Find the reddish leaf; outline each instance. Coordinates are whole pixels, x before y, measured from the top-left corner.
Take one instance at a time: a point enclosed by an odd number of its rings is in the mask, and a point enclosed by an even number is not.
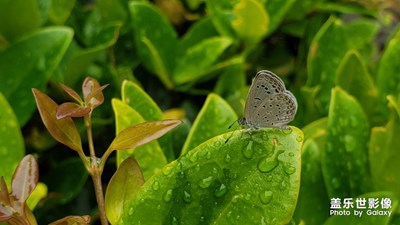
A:
[[[21,203],[25,203],[26,200],[35,188],[38,182],[38,175],[39,177],[38,167],[37,163],[35,159],[32,155],[26,155],[19,164],[16,169],[13,176],[12,181],[12,193],[11,195],[15,197],[15,199]]]
[[[2,178],[1,176],[0,183],[0,207],[3,204],[10,205],[10,202],[8,189],[6,183],[3,176]],[[0,208],[0,212],[1,214],[1,210]]]
[[[43,122],[49,132],[56,140],[74,150],[79,152],[83,152],[82,147],[80,136],[78,131],[72,119],[70,118],[64,118],[57,121],[56,114],[58,105],[49,97],[47,95],[36,89],[32,89],[36,102],[37,106]]]
[[[66,102],[57,107],[56,118],[59,119],[65,118],[68,117],[82,117],[90,113],[91,109],[88,107],[82,107],[81,105],[71,102]]]
[[[113,141],[109,147],[107,151],[132,149],[145,144],[162,136],[166,133],[182,123],[180,120],[170,119],[171,120],[166,120],[151,122],[147,122],[135,125],[127,128],[121,131]]]
[[[86,215],[82,216],[68,216],[54,222],[49,224],[50,225],[80,225],[89,224],[91,219],[90,216]]]
[[[86,77],[82,84],[82,90],[85,101],[86,101],[87,98],[92,92],[100,87],[100,85],[96,79],[90,77]]]
[[[107,217],[111,224],[116,224],[119,220],[123,212],[123,207],[126,201],[127,203],[134,198],[139,189],[144,183],[144,178],[141,170],[137,162],[134,158],[130,157],[121,163],[118,169],[112,177],[108,185],[105,196],[105,208]]]
[[[69,87],[63,84],[60,84],[61,86],[64,90],[65,91],[74,99],[78,102],[78,103],[83,104],[83,101],[79,95],[79,94]]]
[[[96,79],[89,77],[87,77],[83,82],[82,86],[82,90],[84,97],[85,103],[93,109],[100,105],[104,102],[104,97],[102,91],[103,90],[109,85],[107,84],[100,87],[100,85]]]

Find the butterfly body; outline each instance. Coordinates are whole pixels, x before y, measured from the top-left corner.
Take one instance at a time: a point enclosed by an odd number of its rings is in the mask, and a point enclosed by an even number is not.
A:
[[[246,127],[255,129],[263,127],[273,127],[283,129],[288,129],[287,123],[293,120],[297,110],[297,103],[296,99],[292,93],[286,89],[284,83],[278,76],[271,72],[266,70],[262,70],[257,73],[250,88],[246,101],[244,115],[246,116],[238,121],[240,124]]]

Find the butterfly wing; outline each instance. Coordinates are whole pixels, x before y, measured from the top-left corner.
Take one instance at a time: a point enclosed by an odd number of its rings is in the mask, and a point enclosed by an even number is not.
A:
[[[246,122],[249,126],[257,128],[260,127],[272,127],[285,128],[287,123],[293,119],[297,109],[297,103],[295,98],[291,92],[286,90],[283,81],[277,76],[271,72],[264,70],[259,72],[258,72],[252,84],[246,101],[245,110]]]

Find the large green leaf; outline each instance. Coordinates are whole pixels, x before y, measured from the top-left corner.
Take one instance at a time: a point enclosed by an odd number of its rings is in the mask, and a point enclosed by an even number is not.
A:
[[[202,19],[193,24],[188,30],[182,38],[180,42],[180,45],[183,51],[195,45],[203,40],[210,38],[214,36],[218,36],[218,34],[214,27],[210,18],[206,17]]]
[[[14,111],[18,119],[21,126],[25,124],[31,116],[35,108],[35,102],[33,98],[27,97],[31,95],[31,88],[34,87],[40,89],[44,89],[48,80],[52,73],[59,63],[71,41],[73,34],[71,29],[63,27],[54,27],[41,30],[15,43],[0,53],[0,90],[8,100]]]
[[[163,119],[163,115],[161,110],[150,96],[138,85],[130,81],[124,81],[122,85],[122,100],[139,113],[143,117],[145,121],[154,121]],[[163,151],[169,162],[175,158],[174,153],[172,147],[171,134],[166,134],[158,140]]]
[[[219,96],[215,94],[210,94],[207,98],[201,110],[197,116],[195,120],[188,136],[183,147],[181,154],[185,154],[186,153],[203,142],[213,137],[228,131],[229,126],[237,120],[237,115],[226,101]]]
[[[14,170],[24,155],[25,154],[24,141],[17,119],[12,109],[5,98],[0,91],[0,138],[0,176],[3,176],[8,185],[10,185],[11,180]]]
[[[134,149],[128,150],[123,150],[117,151],[117,165],[121,164],[124,160],[130,156],[133,156],[138,162],[143,173],[145,180],[149,179],[152,175],[161,169],[167,162],[166,158],[163,153],[159,145],[158,141],[154,140],[143,146]],[[115,115],[116,125],[116,130],[117,134],[123,130],[133,125],[141,123],[145,121],[141,115],[137,111],[133,109],[127,104],[117,99],[113,99],[112,104]]]
[[[152,72],[156,74],[167,88],[172,88],[173,84],[171,80],[171,74],[176,65],[176,59],[179,54],[177,34],[173,28],[168,22],[161,12],[148,3],[134,1],[130,3],[129,7],[132,18],[132,23],[135,34],[135,41],[136,47],[144,65]]]
[[[332,91],[332,101],[331,99],[328,121],[328,131],[326,147],[322,153],[322,166],[324,177],[328,192],[329,198],[338,198],[352,196],[357,196],[371,189],[371,182],[368,167],[367,147],[369,136],[369,126],[368,121],[364,112],[356,99],[338,87],[335,87]]]
[[[346,52],[348,48],[347,42],[342,21],[333,16],[331,16],[320,29],[311,43],[307,60],[308,76],[307,85],[312,87],[315,86],[320,85],[316,98],[316,104],[321,112],[325,115],[328,113],[329,102],[330,100],[331,89],[335,84],[335,80],[336,70],[339,64]]]
[[[227,133],[210,139],[166,166],[156,175],[146,182],[138,193],[136,198],[127,204],[123,215],[117,224],[258,224],[287,224],[291,219],[296,204],[300,181],[301,163],[300,158],[303,135],[299,129],[292,126],[290,130],[268,129],[262,129],[250,132],[243,130],[233,133]],[[226,143],[228,137],[233,137]]]
[[[9,40],[9,42],[12,42],[23,36],[32,32],[40,27],[40,14],[37,1],[35,0],[2,0],[0,3],[0,36],[2,36]],[[39,44],[35,46],[40,46]]]
[[[232,40],[230,38],[222,37],[214,37],[212,38],[206,39],[188,49],[185,53],[177,62],[176,68],[174,69],[173,78],[174,82],[179,85],[187,82],[196,81],[204,77],[213,65],[228,47],[232,44]]]
[[[367,115],[371,116],[375,106],[376,106],[376,102],[377,92],[370,74],[359,53],[355,50],[349,50],[346,54],[339,66],[337,70],[336,84],[348,93],[356,98],[363,108]]]
[[[400,133],[400,113],[393,110],[389,121],[385,127],[374,127],[371,132],[370,146],[369,151],[369,158],[372,178],[374,182],[374,186],[379,190],[387,190],[392,191],[400,196],[400,175],[398,171],[400,163],[400,155],[398,151],[398,146],[400,146],[399,131]],[[394,99],[391,95],[389,101],[391,106],[394,108],[396,103]],[[398,101],[400,101],[399,97]]]

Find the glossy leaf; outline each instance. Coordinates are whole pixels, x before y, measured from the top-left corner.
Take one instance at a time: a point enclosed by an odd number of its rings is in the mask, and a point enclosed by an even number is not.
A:
[[[140,168],[137,162],[134,158],[130,157],[122,162],[118,169],[113,176],[108,184],[105,196],[105,208],[107,217],[111,224],[116,224],[120,218],[124,210],[124,206],[125,202],[130,201],[135,198],[136,195],[140,188],[144,183],[144,178]]]
[[[348,47],[343,26],[342,21],[332,16],[331,16],[320,29],[314,38],[311,44],[307,60],[308,76],[307,85],[312,87],[320,84],[320,87],[316,98],[316,103],[318,108],[325,116],[328,112],[328,108],[330,99],[330,90],[335,84],[336,69],[347,51]]]
[[[253,44],[258,42],[266,35],[269,30],[270,20],[269,16],[264,7],[259,1],[255,0],[240,0],[233,8],[232,12],[235,18],[232,22],[232,26],[236,33],[238,37],[248,43]],[[248,25],[251,24],[251,26]]]
[[[59,0],[55,1],[51,1],[51,3],[47,13],[48,17],[48,20],[52,22],[53,24],[60,25],[64,24],[65,22],[69,17],[76,3],[76,0]]]
[[[322,154],[322,169],[329,197],[332,198],[342,198],[350,196],[356,196],[366,192],[371,188],[371,182],[368,169],[367,154],[369,132],[369,125],[365,114],[357,100],[338,87],[335,87],[332,91],[332,97],[328,120],[328,131],[326,147]]]
[[[185,154],[190,150],[194,148],[203,142],[213,137],[229,131],[229,126],[237,120],[237,115],[226,101],[219,96],[215,94],[210,94],[207,98],[202,108],[198,114],[194,122],[187,138],[183,147],[181,154]]]
[[[232,44],[232,40],[228,38],[222,37],[213,37],[215,38],[206,39],[190,48],[185,52],[184,56],[179,59],[173,75],[173,79],[175,83],[180,84],[184,83],[198,80],[204,77],[210,69],[210,68],[217,60],[226,49]]]
[[[71,41],[73,34],[71,28],[59,27],[48,28],[43,29],[15,43],[0,53],[0,69],[1,73],[0,80],[0,90],[8,100],[14,111],[18,119],[21,127],[25,124],[31,116],[35,109],[34,99],[29,97],[31,88],[34,87],[43,90],[46,86],[48,80],[59,63]]]
[[[72,119],[70,118],[66,118],[58,120],[56,117],[56,113],[58,105],[49,97],[47,95],[36,89],[32,89],[36,102],[37,106],[43,122],[49,132],[56,140],[74,150],[79,152],[83,152],[80,136],[78,131]]]
[[[392,111],[389,121],[385,127],[376,127],[372,128],[371,135],[369,153],[369,158],[372,178],[374,182],[374,185],[377,190],[386,190],[391,191],[400,196],[400,191],[398,187],[400,186],[400,176],[397,172],[400,164],[400,157],[397,150],[400,145],[400,140],[398,137],[400,130],[400,113],[395,111],[394,107],[396,103],[394,99],[389,98]]]
[[[90,220],[91,220],[90,216],[86,215],[84,216],[68,216],[56,221],[49,224],[50,225],[81,225],[90,224]]]
[[[200,221],[207,224],[287,224],[291,219],[296,204],[300,181],[300,151],[304,134],[298,129],[292,126],[290,131],[283,131],[276,129],[262,129],[249,133],[243,130],[235,133],[228,133],[210,139],[163,168],[163,170],[146,182],[137,194],[136,198],[127,203],[122,218],[117,222],[128,221],[133,224],[157,224],[178,222],[182,224],[196,224]],[[225,144],[226,139],[233,135],[229,142]]]
[[[191,26],[187,32],[185,34],[180,41],[180,45],[183,51],[185,51],[189,48],[201,42],[201,41],[218,35],[218,34],[214,27],[210,18],[209,17],[205,17],[205,18],[199,20]]]
[[[91,108],[87,107],[84,107],[76,103],[68,102],[64,103],[63,103],[57,107],[56,118],[58,119],[62,119],[68,117],[82,117],[90,113],[91,112]]]
[[[85,103],[90,107],[93,109],[100,105],[104,102],[104,97],[102,91],[109,85],[105,85],[101,86],[100,85],[96,79],[90,77],[86,77],[82,84],[82,90],[84,97]]]
[[[77,92],[71,88],[63,84],[60,84],[60,85],[67,94],[69,95],[76,101],[80,104],[83,104],[83,101]]]
[[[374,86],[373,81],[359,53],[354,50],[349,50],[346,54],[339,66],[337,70],[336,84],[348,93],[356,98],[360,103],[363,108],[367,114],[372,116],[373,110],[376,104],[377,92]]]
[[[0,1],[0,34],[10,41],[11,43],[19,38],[32,32],[40,27],[40,17],[38,5],[37,1],[33,0],[17,0],[13,1]]]
[[[132,23],[135,33],[135,43],[138,53],[147,69],[156,74],[167,88],[172,88],[173,84],[171,80],[171,74],[176,65],[176,60],[179,53],[177,35],[175,31],[162,14],[156,8],[149,4],[144,2],[134,1],[130,3],[129,8],[132,18]]]
[[[18,202],[24,203],[35,188],[38,182],[39,176],[38,167],[37,163],[35,159],[32,155],[26,155],[21,161],[17,167],[14,173],[12,180],[12,194]]]
[[[145,145],[139,147],[126,150],[117,152],[117,165],[118,165],[127,158],[133,155],[138,162],[146,180],[150,177],[157,171],[161,169],[167,162],[166,158],[161,149],[157,141],[152,141],[148,140],[151,141]],[[117,99],[113,99],[112,104],[115,115],[116,125],[116,132],[119,136],[123,130],[128,129],[133,126],[142,126],[146,124],[144,120],[139,113],[130,107],[125,103]],[[126,133],[129,137],[126,138],[134,137],[139,134],[139,136],[144,134],[141,129],[138,133]],[[107,150],[112,152],[112,149]]]
[[[231,24],[233,17],[233,15],[231,11],[232,7],[231,3],[226,0],[215,1],[213,0],[207,0],[205,1],[207,5],[208,13],[215,28],[218,32],[220,35],[229,37],[235,39],[237,38],[237,35]]]
[[[145,121],[152,121],[165,119],[164,118],[161,110],[150,96],[138,85],[130,81],[124,81],[122,85],[122,100],[135,110],[142,116]],[[168,161],[172,161],[175,157],[174,158],[174,153],[172,148],[171,137],[168,133],[161,137],[158,141]],[[143,120],[139,122],[144,122]]]
[[[47,194],[47,189],[48,191],[46,184],[39,182],[33,191],[30,195],[26,202],[29,209],[33,211],[34,208],[36,207],[40,200],[44,199],[45,198]]]
[[[25,153],[24,140],[16,117],[12,109],[5,98],[0,92],[0,142],[0,176],[4,177],[8,184],[10,184],[11,178],[14,171],[19,162],[23,157]]]

